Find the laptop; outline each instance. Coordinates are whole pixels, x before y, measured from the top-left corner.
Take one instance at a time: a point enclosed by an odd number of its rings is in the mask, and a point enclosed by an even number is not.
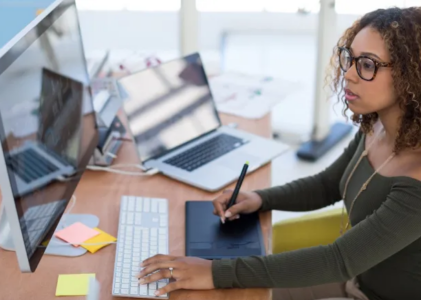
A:
[[[266,164],[287,150],[288,146],[284,144],[228,126],[223,126],[219,117],[201,58],[199,53],[194,53],[183,58],[170,61],[160,65],[127,76],[117,81],[127,97],[123,100],[123,107],[139,158],[145,170],[157,169],[167,176],[196,187],[209,191],[217,191],[236,180],[239,176],[245,162],[249,161],[249,171],[253,171]]]
[[[13,187],[15,196],[22,196],[48,184],[54,180],[69,176],[76,172],[80,140],[80,123],[82,111],[83,93],[83,84],[79,82],[44,68],[42,72],[42,84],[40,101],[38,113],[38,126],[36,134],[36,139],[26,140],[21,145],[6,152],[6,162],[9,173],[14,178],[15,186]]]

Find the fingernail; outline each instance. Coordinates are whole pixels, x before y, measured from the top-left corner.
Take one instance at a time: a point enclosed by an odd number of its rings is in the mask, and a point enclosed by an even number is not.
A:
[[[159,296],[160,292],[159,294],[159,291],[157,291],[153,294],[155,294],[155,296]]]
[[[225,224],[225,222],[224,218],[220,217],[222,218],[220,218],[222,223]]]
[[[240,217],[240,215],[238,215],[237,214],[236,219],[239,219]]]
[[[139,284],[144,284],[145,282],[145,278],[144,280],[143,278],[139,280]]]
[[[228,210],[225,214],[226,219],[227,218],[230,218],[232,215],[233,214],[229,211]]]

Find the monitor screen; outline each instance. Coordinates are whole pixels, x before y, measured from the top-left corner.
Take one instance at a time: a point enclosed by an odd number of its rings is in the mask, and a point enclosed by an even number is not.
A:
[[[59,220],[73,194],[97,144],[97,131],[95,114],[93,108],[88,75],[75,2],[64,0],[49,13],[36,19],[31,29],[22,32],[18,39],[14,40],[0,52],[0,136],[9,180],[31,270],[35,270],[45,250],[41,244],[52,236]]]
[[[147,69],[120,79],[119,84],[127,96],[123,104],[124,109],[128,120],[129,128],[136,144],[137,150],[142,161],[158,157],[175,148],[218,128],[221,124],[215,107],[204,68],[199,54],[195,53],[184,58],[171,61],[153,68]]]

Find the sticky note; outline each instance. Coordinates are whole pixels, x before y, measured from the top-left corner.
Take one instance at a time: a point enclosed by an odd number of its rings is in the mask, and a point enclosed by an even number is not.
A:
[[[99,232],[79,222],[77,222],[55,233],[55,236],[77,247],[82,243],[87,240],[99,234]]]
[[[86,244],[104,243],[104,244],[98,245],[81,245],[81,246],[89,251],[89,252],[93,253],[110,244],[105,244],[107,242],[115,242],[117,239],[114,237],[103,231],[98,228],[93,229],[99,232],[99,234],[83,242]]]
[[[90,278],[95,278],[95,274],[68,274],[64,275],[59,275],[56,290],[56,296],[84,296],[88,295],[89,286]]]

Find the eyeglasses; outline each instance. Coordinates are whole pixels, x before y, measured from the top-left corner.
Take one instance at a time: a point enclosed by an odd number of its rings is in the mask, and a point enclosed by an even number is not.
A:
[[[339,58],[340,66],[343,72],[347,72],[352,66],[355,62],[356,69],[358,74],[360,78],[366,81],[372,81],[376,76],[377,72],[380,67],[391,67],[392,63],[377,62],[377,61],[367,56],[353,57],[348,49],[344,47],[339,47]]]

